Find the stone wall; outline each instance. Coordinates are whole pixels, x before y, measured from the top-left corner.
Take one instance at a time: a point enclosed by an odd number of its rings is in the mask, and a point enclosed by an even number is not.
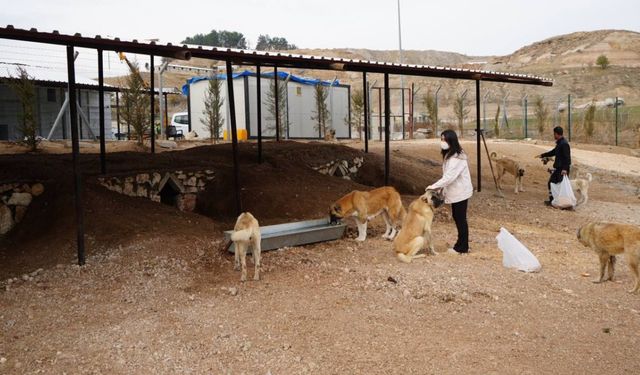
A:
[[[364,157],[355,157],[352,161],[344,160],[337,160],[318,166],[311,167],[320,173],[331,176],[339,177],[350,180],[355,177],[358,172],[359,168],[363,165],[364,161]]]
[[[40,183],[29,184],[27,183],[11,183],[0,185],[0,237],[8,232],[18,223],[23,219],[34,197],[41,195],[44,191],[44,186]]]
[[[214,179],[214,170],[194,171],[189,171],[177,170],[170,172],[150,172],[140,173],[133,175],[102,177],[99,180],[100,184],[110,190],[122,194],[134,197],[140,197],[149,199],[155,202],[161,202],[161,192],[168,184],[177,194],[175,206],[182,211],[194,211],[196,204],[196,199],[197,193],[204,190],[208,182]]]

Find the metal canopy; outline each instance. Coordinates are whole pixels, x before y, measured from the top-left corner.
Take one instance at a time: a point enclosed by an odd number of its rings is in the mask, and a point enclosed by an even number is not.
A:
[[[187,60],[191,57],[189,51],[181,46],[173,46],[170,42],[166,45],[161,45],[154,42],[146,43],[140,43],[136,40],[130,41],[121,41],[119,38],[111,39],[102,38],[99,34],[94,37],[84,37],[79,33],[71,35],[60,34],[56,29],[52,32],[41,32],[34,28],[29,30],[21,29],[16,29],[11,24],[4,28],[0,28],[0,38],[69,46],[123,52],[151,55]]]
[[[130,41],[123,41],[118,38],[108,39],[97,36],[93,38],[80,35],[64,35],[56,31],[50,32],[41,32],[34,28],[29,30],[16,29],[11,24],[4,28],[0,28],[0,38],[20,40],[27,41],[115,51],[159,56],[187,60],[193,57],[216,60],[227,61],[237,65],[260,65],[264,67],[285,67],[290,68],[347,71],[443,78],[474,80],[547,86],[552,86],[554,82],[543,77],[521,74],[425,65],[400,64],[392,63],[318,56],[312,56],[282,52],[271,52],[188,45],[177,46],[170,43],[164,45],[153,42],[141,43],[136,40]]]
[[[385,184],[389,184],[389,129],[390,125],[389,74],[472,80],[476,83],[477,133],[478,155],[478,179],[477,192],[481,191],[481,161],[479,145],[481,135],[479,106],[480,90],[480,81],[512,83],[546,86],[552,86],[553,82],[545,78],[528,75],[432,66],[400,64],[336,58],[219,48],[214,47],[161,45],[154,43],[140,43],[136,41],[122,41],[118,38],[112,39],[105,39],[98,36],[91,38],[80,35],[63,35],[56,31],[50,33],[40,32],[34,28],[29,30],[17,29],[10,25],[4,28],[0,27],[0,38],[66,46],[67,54],[68,80],[72,137],[72,152],[77,230],[78,262],[81,266],[85,262],[84,245],[84,228],[81,172],[77,161],[79,157],[79,139],[77,123],[75,92],[79,85],[75,83],[74,47],[95,49],[99,51],[113,51],[149,55],[151,59],[150,70],[154,71],[153,60],[154,56],[166,57],[187,60],[193,57],[225,61],[228,80],[232,78],[232,64],[243,65],[255,65],[259,73],[260,66],[273,67],[276,72],[278,67],[363,72],[363,90],[368,88],[366,72],[384,74],[385,110]],[[239,213],[241,206],[237,138],[235,115],[235,106],[231,103],[230,108],[236,209]],[[101,173],[106,171],[103,120],[101,120]],[[227,85],[229,102],[234,103],[233,85]],[[261,136],[258,140],[258,160],[262,161]],[[155,96],[152,73],[149,93],[151,97]],[[151,136],[152,154],[154,150],[154,128],[152,125]],[[98,89],[102,93],[109,89],[101,84]],[[151,99],[151,116],[153,121],[154,105]],[[368,121],[365,119],[365,134],[368,134]],[[99,61],[99,74],[102,75],[102,61]],[[257,86],[257,96],[260,101],[260,86]],[[365,139],[365,153],[368,147]],[[101,100],[100,107],[105,104]]]

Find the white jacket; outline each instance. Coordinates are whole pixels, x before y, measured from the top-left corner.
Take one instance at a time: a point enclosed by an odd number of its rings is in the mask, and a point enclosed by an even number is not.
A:
[[[443,178],[426,188],[435,190],[442,188],[446,204],[456,203],[470,198],[473,194],[473,187],[467,160],[467,156],[464,152],[452,156],[444,161],[443,166]]]

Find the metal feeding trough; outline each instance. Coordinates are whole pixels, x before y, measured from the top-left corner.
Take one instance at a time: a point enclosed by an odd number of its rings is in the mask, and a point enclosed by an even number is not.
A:
[[[335,224],[331,224],[328,219],[319,219],[317,220],[312,220],[281,224],[260,227],[261,233],[261,250],[264,251],[277,249],[281,248],[334,240],[341,238],[344,234],[346,227],[344,223]],[[230,241],[232,230],[223,232],[226,240]],[[233,253],[236,251],[233,243],[228,250]]]

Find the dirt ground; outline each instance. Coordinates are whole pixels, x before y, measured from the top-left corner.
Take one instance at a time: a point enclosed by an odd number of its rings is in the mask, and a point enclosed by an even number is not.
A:
[[[239,273],[232,271],[233,257],[222,250],[221,232],[232,227],[229,145],[194,148],[152,156],[137,152],[109,153],[109,173],[123,173],[134,170],[213,167],[221,181],[200,194],[197,213],[185,213],[139,198],[129,198],[104,190],[96,184],[97,155],[82,155],[81,165],[85,174],[85,216],[87,224],[87,266],[74,265],[74,225],[69,154],[0,155],[0,182],[19,175],[26,180],[45,181],[46,193],[34,201],[23,222],[0,243],[0,373],[155,373],[292,374],[559,373],[637,373],[640,338],[640,296],[626,293],[633,281],[625,260],[620,257],[615,282],[592,284],[598,267],[595,255],[576,241],[576,228],[590,220],[609,220],[640,225],[640,168],[636,150],[573,145],[574,161],[581,172],[595,175],[587,205],[568,212],[545,207],[547,171],[533,156],[553,146],[549,143],[489,141],[490,150],[519,159],[525,166],[525,193],[513,194],[513,180],[507,176],[505,198],[496,197],[489,168],[483,158],[482,190],[470,200],[471,254],[463,256],[439,255],[417,260],[408,265],[397,262],[387,241],[380,239],[384,226],[381,219],[373,220],[366,243],[355,243],[355,225],[351,222],[346,238],[336,241],[263,253],[263,281],[239,283]],[[265,144],[265,164],[255,163],[255,145],[240,146],[244,207],[265,224],[323,217],[331,201],[351,190],[381,185],[383,145],[374,141],[355,182],[321,175],[309,169],[312,164],[361,155],[362,144],[334,145],[286,142]],[[441,173],[438,143],[433,140],[392,143],[391,183],[402,192],[406,205]],[[506,227],[537,256],[543,267],[540,273],[527,274],[504,268],[495,238],[500,227]],[[446,206],[439,211],[433,226],[436,250],[442,252],[455,241],[455,228]],[[466,140],[463,145],[470,155],[472,178],[476,182],[475,143]]]

